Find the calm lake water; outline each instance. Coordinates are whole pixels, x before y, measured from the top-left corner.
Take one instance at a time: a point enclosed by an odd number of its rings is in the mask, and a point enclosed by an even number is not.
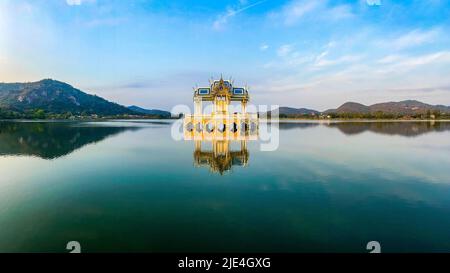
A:
[[[383,252],[450,252],[450,123],[440,122],[361,122],[321,124],[313,122],[280,123],[280,146],[275,152],[260,151],[259,141],[249,141],[246,146],[232,145],[231,160],[225,163],[210,152],[196,152],[194,141],[174,141],[171,137],[171,123],[167,121],[112,121],[114,122],[81,123],[0,122],[0,252],[68,252],[65,248],[68,241],[80,241],[83,252],[200,252],[245,251],[268,252],[367,252],[366,243],[373,240],[379,241]]]

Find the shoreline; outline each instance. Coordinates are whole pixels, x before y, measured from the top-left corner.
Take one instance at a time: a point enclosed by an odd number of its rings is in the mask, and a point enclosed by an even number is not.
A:
[[[158,121],[165,120],[169,121],[174,120],[178,120],[175,118],[136,118],[132,119],[114,118],[98,118],[96,119],[0,119],[0,122],[98,122],[119,121],[133,121],[144,120],[142,121],[149,120],[154,120]]]
[[[431,123],[436,122],[450,122],[450,119],[311,119],[289,118],[281,118],[276,120],[266,119],[259,119],[260,122],[275,123],[289,123],[304,122],[317,123],[356,122],[366,123],[377,122],[427,122]],[[79,122],[108,122],[119,121],[123,122],[132,121],[173,121],[180,120],[175,118],[169,119],[148,118],[128,119],[114,119],[107,118],[103,119],[76,119],[72,120],[68,119],[0,119],[0,122],[58,122],[62,123]]]
[[[276,120],[266,119],[260,119],[261,122],[261,120],[269,122],[299,122],[297,121],[304,122],[317,122],[321,123],[340,122],[450,122],[450,119],[311,119],[291,118],[281,118]]]

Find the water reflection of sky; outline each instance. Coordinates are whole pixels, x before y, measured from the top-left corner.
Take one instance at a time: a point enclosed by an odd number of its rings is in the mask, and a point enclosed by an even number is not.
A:
[[[398,251],[411,235],[419,238],[415,247],[442,248],[450,250],[450,237],[444,233],[450,226],[441,216],[450,213],[450,152],[450,131],[447,124],[436,127],[423,124],[390,124],[383,133],[383,126],[348,124],[344,128],[323,124],[307,123],[280,125],[280,148],[273,152],[261,152],[257,141],[248,142],[248,166],[233,168],[222,176],[205,168],[194,168],[193,163],[194,142],[188,141],[173,141],[170,137],[170,122],[154,123],[121,121],[106,123],[72,124],[43,126],[16,124],[0,125],[0,172],[2,176],[0,184],[0,223],[4,230],[0,235],[0,244],[5,249],[31,249],[38,244],[32,237],[49,232],[78,217],[87,223],[96,222],[88,215],[97,215],[111,225],[114,217],[121,217],[130,211],[130,217],[140,215],[143,207],[151,214],[161,217],[159,223],[171,224],[179,223],[172,218],[177,210],[189,210],[194,219],[217,223],[216,230],[221,226],[237,226],[233,237],[224,230],[222,235],[228,234],[232,241],[242,237],[251,224],[279,233],[281,228],[293,240],[284,242],[287,250],[295,250],[299,245],[323,250],[333,246],[322,240],[333,237],[342,246],[349,246],[328,234],[325,224],[337,229],[336,236],[352,231],[351,239],[376,235],[396,241]],[[96,226],[77,225],[69,234],[90,234],[94,244],[98,231]],[[7,236],[19,236],[29,248],[22,248]],[[369,216],[373,218],[375,228],[368,227],[361,221],[371,222]],[[44,217],[38,226],[25,219],[38,219]],[[272,217],[281,224],[270,223],[263,217]],[[249,218],[248,213],[257,208],[260,212]],[[200,211],[211,213],[206,219],[199,215]],[[126,218],[131,224],[137,224],[138,218]],[[150,220],[140,223],[144,227],[155,223]],[[256,237],[248,245],[255,245],[262,237]],[[266,249],[278,249],[273,241]],[[393,232],[405,233],[394,240]],[[359,225],[364,225],[365,230],[353,230]],[[194,231],[182,230],[181,234],[187,235]],[[48,242],[47,248],[52,248],[55,242]],[[188,220],[177,214],[181,222]],[[111,235],[122,230],[110,230]],[[183,222],[188,230],[190,222]],[[404,229],[416,225],[411,231]],[[49,213],[48,219],[41,214]],[[404,216],[390,215],[395,212]],[[62,239],[68,234],[60,233]],[[147,236],[138,232],[134,235]]]

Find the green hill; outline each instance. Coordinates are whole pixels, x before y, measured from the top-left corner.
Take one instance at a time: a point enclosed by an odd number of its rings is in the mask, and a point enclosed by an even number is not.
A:
[[[90,95],[63,82],[49,79],[45,79],[37,82],[23,83],[0,83],[0,107],[3,113],[14,113],[17,115],[24,115],[57,114],[88,115],[110,116],[123,115],[139,115],[139,114],[125,107],[115,103],[110,102],[100,97],[94,95]]]

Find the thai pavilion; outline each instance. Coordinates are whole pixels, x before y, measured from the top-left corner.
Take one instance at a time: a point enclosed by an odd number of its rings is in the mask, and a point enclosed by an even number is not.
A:
[[[222,138],[238,140],[243,136],[248,136],[256,131],[255,137],[257,134],[258,118],[256,113],[247,113],[247,104],[249,101],[248,89],[243,87],[234,87],[231,81],[222,79],[211,81],[210,87],[200,87],[194,89],[194,114],[185,116],[184,121],[184,128],[185,136],[195,139],[213,138]],[[229,110],[231,102],[238,102],[241,106],[241,112],[230,113]],[[206,102],[212,102],[212,110],[210,114],[203,113],[203,104]]]
[[[247,113],[247,104],[249,101],[249,95],[247,87],[235,87],[231,80],[225,80],[221,78],[218,80],[212,80],[209,87],[200,87],[194,89],[194,114],[185,116],[183,123],[184,135],[185,140],[194,140],[195,144],[194,161],[196,166],[209,165],[211,171],[222,173],[231,169],[232,165],[239,165],[243,166],[247,165],[249,156],[247,145],[247,140],[256,140],[258,136],[258,118],[256,113]],[[230,113],[230,104],[233,102],[240,103],[241,112],[236,112]],[[234,141],[240,142],[240,149],[231,151],[230,144]],[[203,104],[211,103],[212,108],[210,113],[204,113],[203,108]],[[206,151],[202,150],[202,142],[211,142],[211,149]]]

